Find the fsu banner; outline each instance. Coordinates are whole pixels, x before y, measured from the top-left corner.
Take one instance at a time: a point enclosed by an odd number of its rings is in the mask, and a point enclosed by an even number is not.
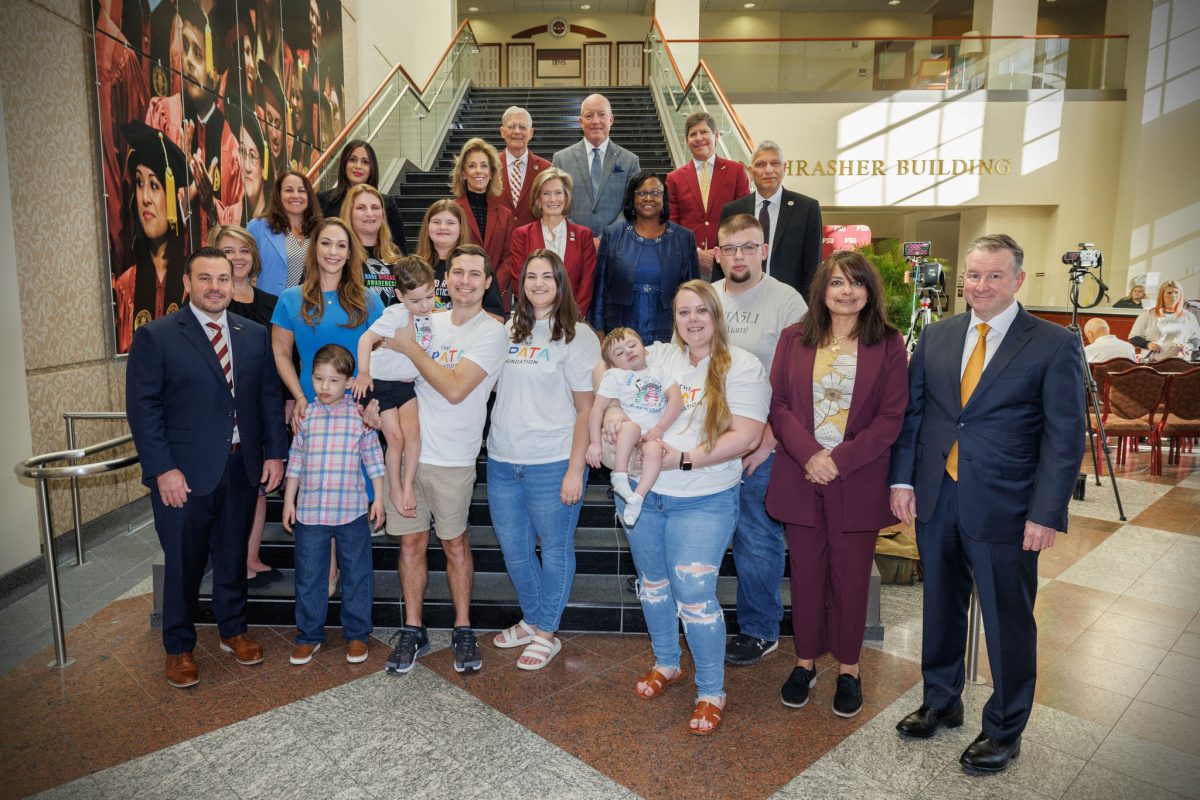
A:
[[[136,327],[178,309],[185,301],[182,284],[183,262],[189,252],[203,244],[209,228],[216,224],[245,224],[265,212],[276,175],[291,168],[308,169],[345,123],[341,9],[339,0],[93,0],[93,11],[106,216],[118,353],[126,353]]]
[[[822,250],[822,259],[826,258],[834,252],[842,250],[854,251],[872,243],[870,226],[860,225],[824,225],[823,229]]]

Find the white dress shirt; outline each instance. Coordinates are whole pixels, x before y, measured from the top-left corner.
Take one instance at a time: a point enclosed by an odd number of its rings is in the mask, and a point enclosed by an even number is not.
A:
[[[603,168],[603,163],[611,139],[607,139],[599,145],[593,145],[585,138],[582,143],[586,149],[588,160],[589,175],[592,166],[592,162],[596,156],[593,149],[598,147],[601,168]]]
[[[234,358],[227,311],[223,310],[219,318],[215,319],[189,301],[188,306],[199,322],[203,331],[211,343],[213,336],[207,324],[215,322],[221,327],[221,334],[228,351],[231,366],[230,381],[233,382],[233,364]],[[232,442],[236,444],[240,443],[240,433],[235,423],[232,436]],[[234,391],[236,394],[236,384],[234,384]]]
[[[983,370],[987,368],[1004,337],[1014,321],[1020,305],[1014,300],[1007,308],[986,322],[990,326],[987,336]],[[960,381],[979,337],[977,326],[983,322],[972,309],[969,326],[964,344],[960,367]]]
[[[565,216],[554,229],[548,229],[543,221],[541,225],[542,232],[545,248],[555,252],[561,259],[565,258],[566,243],[567,237],[567,221]]]
[[[770,240],[765,243],[770,245],[776,235],[782,198],[782,186],[770,197],[765,198],[755,189],[754,196],[753,216],[758,219],[761,209],[761,205],[764,200],[768,202],[768,212],[770,223]],[[769,275],[771,263],[774,256],[773,248],[769,248],[767,260],[764,265],[764,272]]]

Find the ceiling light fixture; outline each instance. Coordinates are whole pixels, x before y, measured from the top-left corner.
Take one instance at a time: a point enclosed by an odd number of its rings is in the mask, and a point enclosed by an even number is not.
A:
[[[752,2],[748,2],[750,3],[744,3],[742,8],[749,9],[755,8],[756,4]]]
[[[478,7],[471,6],[473,7],[468,7],[468,12],[472,13],[476,13],[480,10],[479,9]]]
[[[888,0],[888,5],[892,6],[896,6],[901,4],[901,0]]]
[[[580,9],[585,11],[591,9],[591,5],[587,4],[580,5]]]

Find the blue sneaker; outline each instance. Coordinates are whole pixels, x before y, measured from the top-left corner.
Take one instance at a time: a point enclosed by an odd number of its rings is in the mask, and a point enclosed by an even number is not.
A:
[[[408,626],[404,626],[400,630],[397,642],[393,651],[386,661],[385,668],[388,673],[395,674],[403,674],[411,671],[417,658],[429,652],[430,645],[426,629]]]
[[[469,626],[462,626],[453,628],[451,647],[454,653],[454,669],[460,673],[477,671],[481,668],[482,660],[474,632]]]

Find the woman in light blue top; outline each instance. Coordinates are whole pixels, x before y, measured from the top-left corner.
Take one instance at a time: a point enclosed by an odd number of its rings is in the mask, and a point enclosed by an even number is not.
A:
[[[256,240],[262,261],[262,268],[255,285],[263,291],[278,296],[287,288],[299,285],[303,280],[309,237],[322,216],[315,192],[306,176],[295,170],[282,173],[277,177],[267,214],[250,222],[247,228]]]

